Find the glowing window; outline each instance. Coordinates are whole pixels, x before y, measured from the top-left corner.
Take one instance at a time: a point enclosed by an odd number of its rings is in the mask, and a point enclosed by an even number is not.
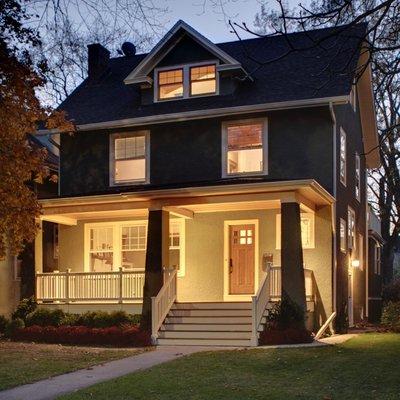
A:
[[[193,96],[205,94],[216,93],[216,65],[207,65],[205,66],[190,67],[190,94]]]
[[[345,220],[341,218],[340,221],[340,249],[342,252],[346,252],[346,222]]]
[[[137,269],[142,270],[145,266],[146,249],[147,229],[147,224],[143,223],[144,224],[137,224],[130,226],[123,226],[121,230],[121,263],[123,268],[128,269]]]
[[[174,70],[162,71],[158,72],[158,97],[160,100],[165,99],[178,98],[183,97],[183,69],[176,69]]]
[[[113,271],[114,246],[113,245],[113,227],[111,226],[109,227],[102,227],[90,228],[89,233],[89,261],[90,271],[97,272]]]
[[[355,213],[353,209],[349,208],[348,209],[348,248],[350,249],[354,249],[355,245],[355,233],[356,229],[355,222]]]
[[[346,134],[342,128],[340,131],[340,180],[343,185],[346,185],[346,179],[347,175],[346,171],[347,167],[347,160],[346,153],[347,151]]]
[[[113,173],[113,184],[121,184],[135,182],[142,182],[146,180],[146,155],[147,153],[146,132],[131,134],[117,134],[112,137],[113,143],[112,165]]]
[[[227,143],[226,170],[228,175],[233,174],[241,174],[258,172],[262,172],[264,168],[263,151],[263,123],[236,124],[231,124],[226,126]]]
[[[360,201],[361,197],[361,174],[360,157],[357,153],[355,157],[355,196],[358,201]]]

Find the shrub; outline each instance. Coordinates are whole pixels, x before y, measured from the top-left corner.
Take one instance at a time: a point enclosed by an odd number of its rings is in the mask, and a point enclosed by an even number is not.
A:
[[[4,334],[6,328],[9,322],[9,320],[4,316],[0,315],[0,334]]]
[[[399,278],[395,280],[394,280],[390,283],[384,286],[383,291],[383,298],[384,302],[400,302],[400,278]]]
[[[135,316],[127,314],[125,311],[116,311],[109,313],[102,311],[95,311],[93,312],[87,312],[79,316],[76,325],[86,326],[92,328],[105,328],[115,326],[131,325],[135,324],[136,320]]]
[[[22,300],[21,301],[12,315],[12,319],[15,319],[19,318],[25,321],[28,314],[32,313],[37,307],[36,301],[35,301],[34,297],[30,297]]]
[[[24,328],[25,326],[24,320],[20,318],[17,318],[10,320],[6,327],[4,332],[6,337],[12,337],[15,333],[17,331]]]
[[[148,332],[142,331],[137,327],[120,328],[116,327],[102,328],[90,328],[82,326],[67,326],[53,327],[55,326],[42,327],[34,325],[23,329],[16,329],[11,337],[13,340],[26,341],[33,341],[47,343],[75,345],[100,345],[124,347],[141,347],[151,345],[150,335]]]
[[[51,310],[43,308],[40,308],[27,315],[26,320],[26,326],[38,325],[41,326],[59,326],[64,324],[66,315],[63,311],[59,309]]]
[[[313,338],[311,332],[305,329],[305,314],[302,308],[289,299],[285,299],[280,302],[276,303],[273,308],[268,312],[267,321],[264,331],[260,335],[259,343],[263,345],[296,344],[297,343],[309,343],[313,341]]]
[[[384,308],[382,313],[381,322],[384,327],[392,331],[400,333],[400,301],[398,302],[389,302]]]
[[[297,328],[304,328],[305,320],[305,314],[302,308],[298,304],[294,302],[289,299],[285,299],[275,304],[268,314],[267,319],[267,325],[272,325],[278,329]]]

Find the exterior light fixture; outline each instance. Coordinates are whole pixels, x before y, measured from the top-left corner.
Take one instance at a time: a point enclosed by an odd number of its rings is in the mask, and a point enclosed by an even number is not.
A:
[[[354,261],[353,259],[351,263],[352,267],[358,268],[359,266],[360,268],[360,260],[356,259],[354,259]]]

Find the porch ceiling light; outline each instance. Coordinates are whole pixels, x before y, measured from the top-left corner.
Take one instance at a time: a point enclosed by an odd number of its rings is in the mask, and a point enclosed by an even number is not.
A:
[[[354,259],[351,264],[353,268],[354,267],[356,268],[360,267],[360,260],[356,259]]]

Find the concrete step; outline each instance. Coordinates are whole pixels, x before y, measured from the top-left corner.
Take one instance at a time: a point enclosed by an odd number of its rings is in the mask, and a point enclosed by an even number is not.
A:
[[[252,326],[251,324],[205,324],[195,323],[191,324],[183,323],[176,324],[163,324],[160,331],[218,331],[222,332],[226,331],[237,332],[251,332]]]
[[[183,345],[194,346],[212,346],[235,347],[247,347],[251,346],[250,340],[242,339],[181,339],[183,338],[172,339],[158,338],[158,345],[169,346],[167,345],[172,345],[176,346],[180,345],[185,346]]]
[[[195,302],[193,303],[176,303],[172,306],[171,310],[183,309],[186,310],[198,309],[200,310],[217,309],[221,310],[222,309],[236,309],[234,310],[242,309],[251,310],[252,306],[251,302]]]
[[[242,316],[251,317],[251,310],[244,309],[205,309],[207,310],[201,309],[171,309],[168,316],[202,316],[207,317],[222,316],[229,317],[227,316],[237,317]]]
[[[169,324],[252,324],[252,316],[176,316],[169,314],[164,322],[164,323]]]
[[[223,340],[230,339],[251,339],[251,332],[231,332],[229,331],[223,332],[207,331],[209,332],[201,331],[159,331],[159,338],[167,338],[176,339],[180,338],[187,339],[219,339]]]

